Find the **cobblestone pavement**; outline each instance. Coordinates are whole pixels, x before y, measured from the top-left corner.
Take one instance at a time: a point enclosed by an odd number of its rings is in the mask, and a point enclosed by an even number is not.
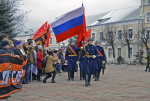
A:
[[[145,66],[137,65],[107,65],[107,69],[104,76],[101,76],[101,80],[97,82],[95,82],[93,78],[91,82],[92,86],[86,87],[85,88],[84,81],[79,81],[79,75],[78,77],[76,73],[75,76],[75,81],[67,81],[67,73],[62,73],[61,76],[57,75],[56,78],[56,83],[54,84],[50,83],[52,79],[48,79],[47,83],[45,85],[41,82],[34,81],[31,83],[24,85],[23,84],[23,89],[22,91],[11,94],[11,98],[8,99],[8,101],[55,101],[150,101],[150,72],[145,72]]]

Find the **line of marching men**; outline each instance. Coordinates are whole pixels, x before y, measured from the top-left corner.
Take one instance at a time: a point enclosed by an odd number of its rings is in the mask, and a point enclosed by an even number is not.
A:
[[[89,86],[91,85],[90,80],[91,82],[91,75],[94,75],[95,77],[95,81],[99,81],[100,80],[99,78],[102,66],[102,64],[105,64],[105,55],[103,47],[100,46],[100,41],[96,41],[94,46],[93,44],[93,40],[92,38],[88,38],[88,40],[87,38],[88,44],[86,44],[86,41],[82,41],[82,43],[83,47],[79,48],[78,49],[75,45],[75,41],[73,40],[70,41],[70,46],[67,48],[65,58],[66,60],[64,61],[68,63],[68,81],[72,80],[73,82],[74,80],[74,74],[76,66],[77,65],[81,66],[80,67],[80,80],[85,80],[85,86]]]

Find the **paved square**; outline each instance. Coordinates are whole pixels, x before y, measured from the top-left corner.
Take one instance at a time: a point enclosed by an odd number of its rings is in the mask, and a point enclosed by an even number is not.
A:
[[[79,79],[79,75],[77,76],[76,72],[75,75],[75,81],[67,81],[67,73],[62,73],[61,76],[57,75],[56,78],[56,83],[54,84],[50,83],[52,79],[48,79],[47,83],[45,85],[41,82],[34,81],[28,84],[24,85],[23,86],[23,90],[10,95],[12,96],[7,100],[9,101],[150,101],[150,72],[145,72],[145,66],[137,65],[107,65],[107,69],[104,76],[101,76],[101,81],[99,81],[95,82],[93,78],[91,82],[92,86],[86,87],[84,85],[84,81],[80,81]],[[4,101],[8,101],[6,100],[4,100]]]

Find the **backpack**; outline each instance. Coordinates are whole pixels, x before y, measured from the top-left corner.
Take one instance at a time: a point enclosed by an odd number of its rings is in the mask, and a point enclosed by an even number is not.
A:
[[[49,56],[47,56],[47,57],[43,59],[42,63],[42,67],[45,68],[46,66],[47,60]]]

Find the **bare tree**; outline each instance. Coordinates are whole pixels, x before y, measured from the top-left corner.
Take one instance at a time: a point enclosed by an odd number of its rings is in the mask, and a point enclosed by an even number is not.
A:
[[[142,28],[140,32],[139,30],[140,33],[139,36],[141,40],[140,44],[141,43],[143,43],[146,48],[146,51],[149,51],[150,46],[149,48],[148,43],[150,40],[150,30],[146,31],[145,28]]]
[[[123,27],[122,34],[123,32],[123,37],[122,41],[126,43],[127,44],[128,54],[128,64],[130,64],[131,63],[130,58],[131,58],[130,53],[131,55],[130,50],[131,47],[130,46],[134,39],[135,39],[134,32],[132,29],[129,29],[128,25],[124,25]]]
[[[114,42],[116,39],[116,30],[115,26],[111,25],[108,24],[106,28],[104,30],[103,39],[108,45],[112,47],[112,52],[113,50],[112,54],[113,52],[112,56],[113,54],[113,63],[115,63],[115,51]]]

